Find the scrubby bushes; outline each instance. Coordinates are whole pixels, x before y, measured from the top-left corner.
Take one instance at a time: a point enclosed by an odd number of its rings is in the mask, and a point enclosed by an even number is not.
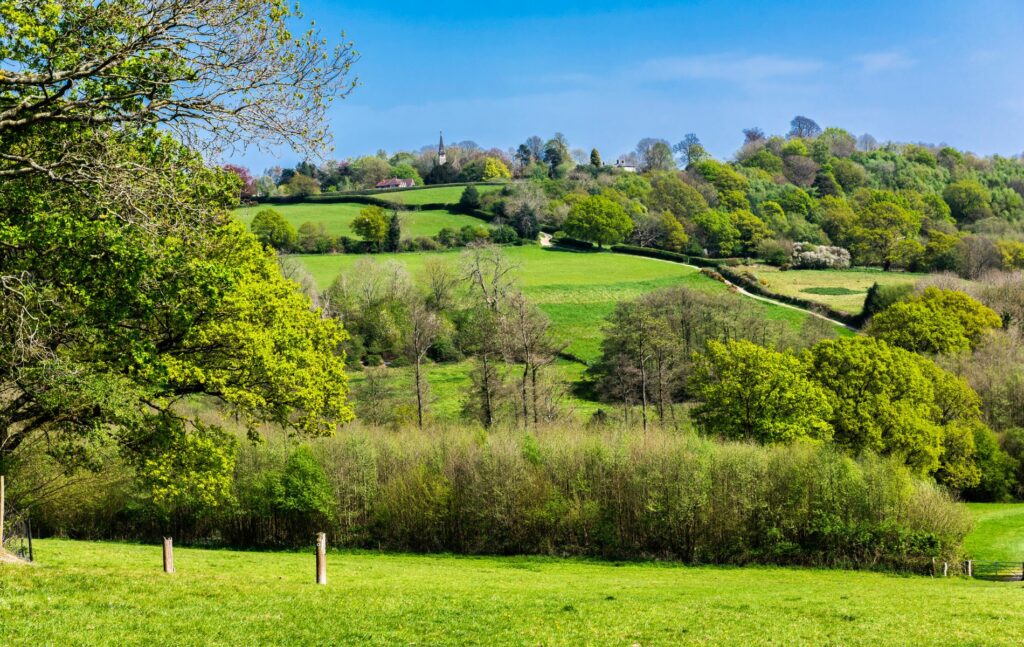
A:
[[[798,242],[794,244],[791,260],[792,267],[798,269],[848,269],[851,264],[851,257],[849,251],[840,247],[819,245]]]
[[[483,433],[465,430],[429,434],[349,432],[318,444],[312,450],[246,445],[239,459],[235,503],[209,513],[179,511],[174,523],[179,540],[207,540],[246,545],[310,544],[309,527],[284,522],[299,509],[317,515],[329,503],[332,518],[322,520],[333,545],[478,554],[538,554],[583,555],[613,558],[671,558],[693,563],[767,563],[925,570],[933,557],[954,558],[969,525],[967,514],[931,483],[915,479],[898,463],[868,456],[855,460],[827,447],[799,444],[782,448],[726,443],[658,431],[645,434],[549,429],[537,435],[508,432]],[[44,507],[37,518],[53,533],[75,526],[67,511],[96,518],[96,509],[106,506],[128,536],[155,537],[167,530],[140,513],[138,525],[126,524],[120,509],[124,494],[112,487],[95,499],[61,501],[59,518]],[[281,496],[275,488],[287,478],[298,479],[294,489],[310,489],[317,494]],[[91,534],[106,535],[102,525],[93,525]]]

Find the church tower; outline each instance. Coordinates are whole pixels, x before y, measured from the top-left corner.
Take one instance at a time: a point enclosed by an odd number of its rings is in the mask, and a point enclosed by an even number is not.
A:
[[[446,164],[446,153],[443,138],[443,132],[441,132],[438,151],[438,157],[437,162],[439,166]]]

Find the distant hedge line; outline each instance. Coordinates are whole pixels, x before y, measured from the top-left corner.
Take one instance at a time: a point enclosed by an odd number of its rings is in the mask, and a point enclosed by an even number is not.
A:
[[[376,196],[434,188],[439,188],[455,186],[459,187],[466,186],[465,182],[454,184],[440,184],[407,188],[391,189],[386,191],[376,190],[359,191],[340,193],[326,193],[310,196],[283,196],[259,197],[255,200],[261,204],[292,204],[308,202],[329,204],[334,203],[354,203],[381,206],[387,208],[410,211],[445,209],[451,209],[457,203],[430,203],[419,205],[408,205],[382,199]],[[495,182],[474,182],[474,186],[504,186],[505,183]]]
[[[693,256],[661,249],[622,244],[611,246],[613,252],[666,260],[702,267],[718,268],[730,264],[742,263],[741,259],[732,258],[716,259]]]
[[[658,429],[644,434],[611,430],[551,429],[536,433],[459,429],[447,431],[349,431],[309,447],[290,448],[281,441],[242,447],[234,477],[234,500],[224,507],[202,510],[179,509],[164,519],[122,480],[102,489],[69,490],[51,504],[37,507],[33,522],[46,532],[77,537],[155,539],[168,532],[181,542],[253,546],[310,546],[314,532],[327,531],[333,546],[471,554],[583,555],[614,559],[663,558],[698,564],[780,564],[929,571],[933,559],[955,561],[970,523],[968,513],[932,482],[914,479],[898,462],[868,456],[853,460],[830,447],[810,445],[767,446],[727,443]]]

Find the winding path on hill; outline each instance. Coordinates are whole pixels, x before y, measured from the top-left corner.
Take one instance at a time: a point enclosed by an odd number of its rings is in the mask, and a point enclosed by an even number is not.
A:
[[[722,277],[723,282],[732,290],[739,294],[755,300],[783,307],[802,312],[854,332],[858,332],[858,329],[843,322],[829,317],[819,312],[790,304],[752,293],[741,287]],[[683,266],[697,270],[698,272],[703,268],[693,265],[669,260],[647,257],[651,260]],[[552,245],[548,236],[548,246]],[[542,245],[545,245],[542,238]]]

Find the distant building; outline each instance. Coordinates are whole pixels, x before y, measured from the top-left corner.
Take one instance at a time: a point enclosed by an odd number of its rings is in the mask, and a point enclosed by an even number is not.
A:
[[[633,173],[637,172],[637,168],[634,162],[630,158],[626,157],[621,157],[616,160],[615,167],[624,171]]]
[[[415,182],[411,179],[395,178],[389,178],[391,179],[384,180],[374,185],[379,189],[386,189],[409,188],[415,186]]]
[[[438,152],[438,156],[437,161],[438,165],[444,165],[446,162],[446,152],[443,139],[443,132],[441,132],[440,137]]]

